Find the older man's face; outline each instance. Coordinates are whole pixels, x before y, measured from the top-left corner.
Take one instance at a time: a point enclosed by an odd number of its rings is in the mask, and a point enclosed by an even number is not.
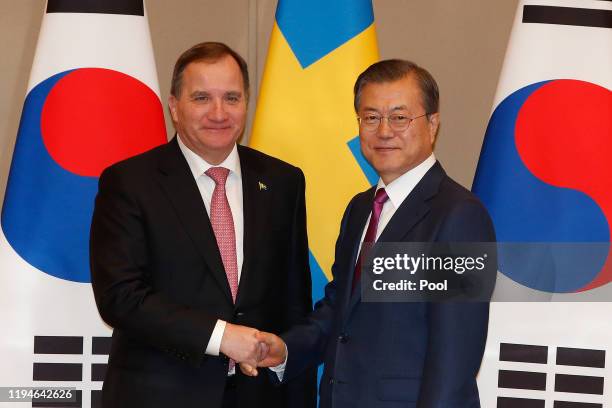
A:
[[[377,129],[367,129],[362,119],[360,127],[360,140],[362,153],[387,185],[406,172],[420,164],[432,153],[433,145],[439,122],[439,113],[433,113],[430,117],[424,116],[413,120],[406,129],[401,131],[393,130],[386,119],[382,119]],[[416,81],[411,74],[401,79],[393,82],[379,83],[368,83],[362,89],[358,113],[361,118],[371,115],[378,116],[401,115],[412,118],[425,114],[420,91]]]
[[[169,101],[170,111],[178,133],[185,145],[209,163],[215,165],[221,163],[229,154],[244,131],[247,114],[247,99],[239,66],[233,58],[228,55],[215,62],[193,62],[187,65],[183,73],[180,97],[171,96]]]

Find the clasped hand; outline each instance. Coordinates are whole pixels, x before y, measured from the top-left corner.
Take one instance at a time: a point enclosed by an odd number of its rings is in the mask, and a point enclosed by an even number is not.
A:
[[[286,347],[282,339],[271,333],[260,331],[256,329],[227,323],[224,332],[221,343],[220,351],[227,356],[240,364],[241,371],[246,375],[251,376],[255,376],[258,374],[257,367],[273,367],[282,364],[286,358]]]

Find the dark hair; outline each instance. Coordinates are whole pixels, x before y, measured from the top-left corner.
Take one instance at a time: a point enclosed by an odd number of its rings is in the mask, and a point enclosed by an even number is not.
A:
[[[227,55],[231,56],[235,60],[239,67],[242,75],[244,89],[247,99],[249,95],[249,78],[247,64],[241,56],[227,45],[219,42],[204,42],[195,45],[181,54],[175,65],[172,77],[170,94],[176,97],[180,96],[183,72],[189,63],[202,61],[209,62],[215,62]]]
[[[414,75],[421,91],[422,103],[426,113],[430,114],[438,112],[439,108],[439,91],[436,81],[428,71],[411,61],[396,59],[390,59],[377,62],[371,65],[363,72],[358,77],[354,86],[354,106],[356,113],[358,110],[361,93],[364,86],[369,83],[380,83],[393,82],[401,79],[408,75]]]

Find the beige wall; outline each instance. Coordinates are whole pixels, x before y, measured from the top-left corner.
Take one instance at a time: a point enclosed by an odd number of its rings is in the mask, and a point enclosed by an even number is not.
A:
[[[401,57],[411,59],[430,70],[440,84],[442,104],[442,127],[436,149],[436,154],[444,164],[448,172],[464,185],[470,187],[487,122],[516,6],[518,0],[374,0],[374,6],[381,58]],[[249,61],[255,95],[265,60],[269,36],[277,0],[146,0],[163,102],[167,100],[172,66],[179,53],[196,42],[207,40],[218,40],[228,43]],[[29,72],[45,4],[45,0],[0,0],[0,71],[0,197],[3,192],[26,89]],[[168,131],[173,128],[166,117]]]

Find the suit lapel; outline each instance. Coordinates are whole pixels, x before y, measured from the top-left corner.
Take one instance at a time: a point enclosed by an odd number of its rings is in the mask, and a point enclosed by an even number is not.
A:
[[[360,242],[369,216],[371,212],[373,199],[374,198],[375,188],[372,188],[365,192],[356,199],[353,206],[349,220],[347,221],[346,242],[351,243],[349,248],[348,263],[344,266],[348,269],[347,278],[347,283],[343,293],[343,310],[346,310],[347,306],[351,303],[359,296],[355,295],[360,292],[360,283],[358,282],[353,293],[352,286],[356,262],[360,252]]]
[[[445,172],[437,161],[405,199],[388,222],[384,230],[380,235],[377,242],[399,242],[410,241],[409,237],[410,233],[416,224],[427,215],[430,210],[429,200],[436,195],[439,190],[440,183],[445,175]],[[361,281],[358,285],[350,298],[350,302],[348,308],[349,314],[361,299]],[[373,199],[373,193],[370,199],[370,204]]]
[[[265,250],[258,246],[260,234],[269,233],[268,226],[264,223],[270,218],[264,214],[272,209],[270,199],[272,192],[267,190],[269,188],[273,190],[274,186],[266,175],[266,171],[254,162],[246,149],[239,145],[238,150],[240,161],[242,179],[243,199],[243,214],[244,226],[243,249],[243,261],[236,301],[237,306],[245,298],[247,289],[252,286],[251,282],[253,267],[253,261],[260,251]]]
[[[198,188],[187,163],[184,158],[175,137],[168,145],[164,156],[160,159],[159,167],[158,180],[168,199],[175,209],[176,213],[193,242],[205,261],[226,297],[232,302],[231,293],[212,227]]]
[[[381,234],[378,240],[380,242],[403,242],[413,228],[430,210],[429,200],[438,193],[440,183],[445,174],[440,164],[436,162],[415,187],[400,206],[388,223],[385,229]]]

